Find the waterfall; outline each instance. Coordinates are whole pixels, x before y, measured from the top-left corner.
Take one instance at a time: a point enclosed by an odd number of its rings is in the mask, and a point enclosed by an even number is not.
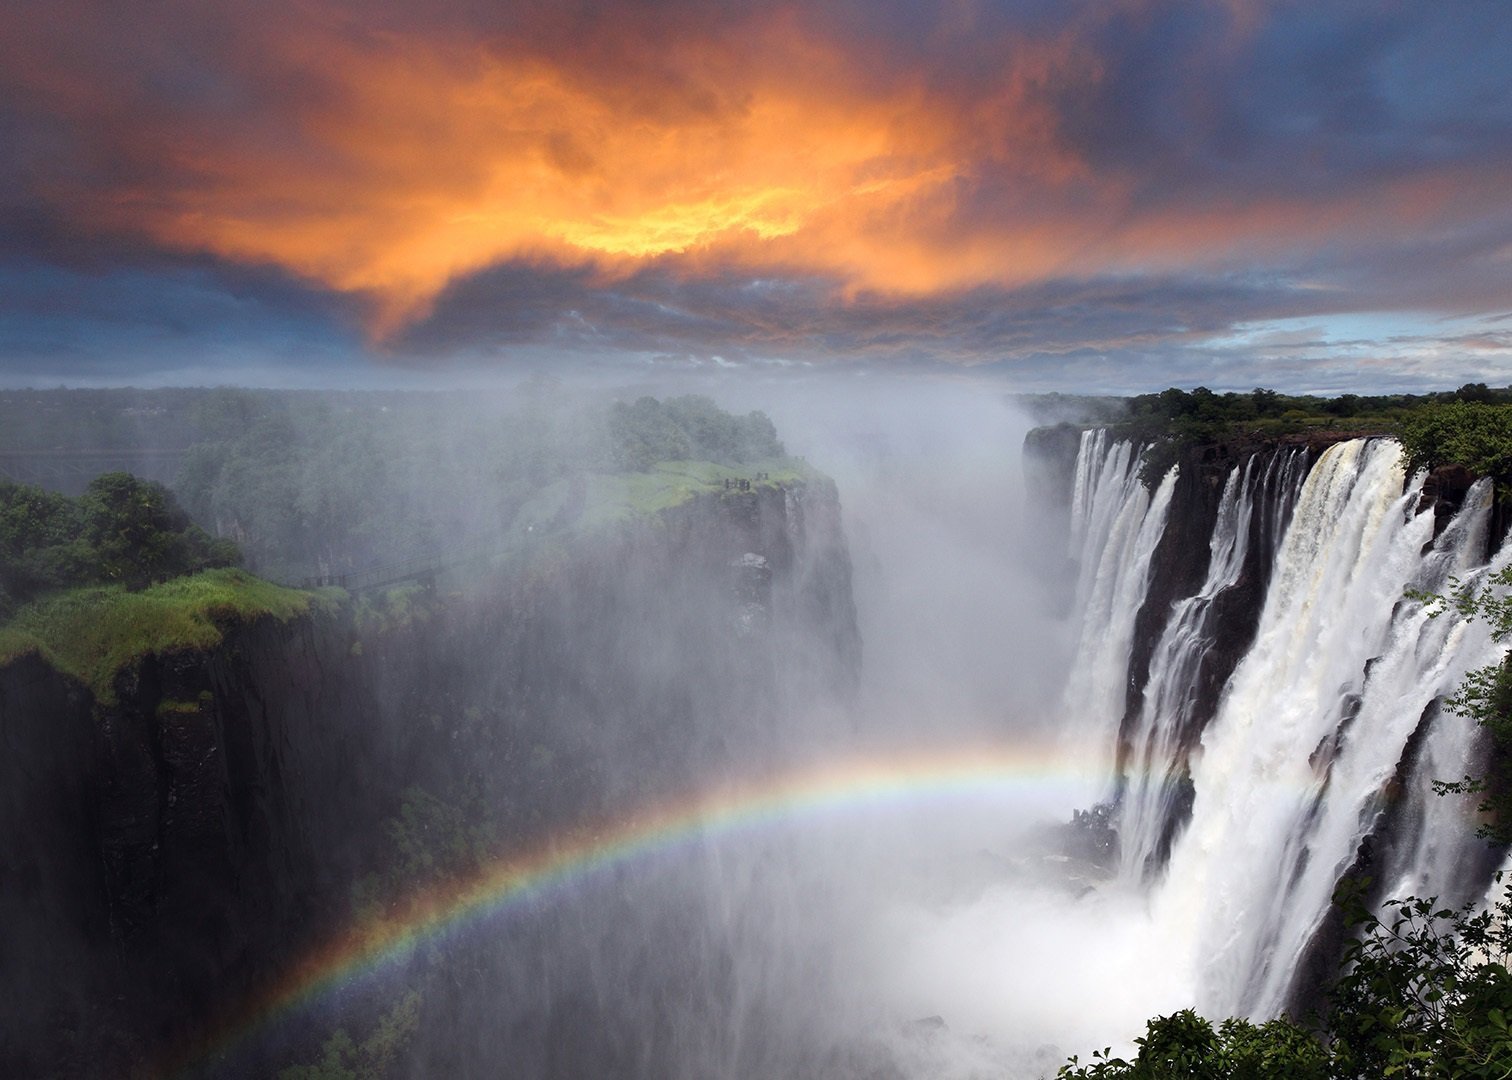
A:
[[[1207,576],[1196,594],[1176,602],[1154,649],[1138,713],[1124,736],[1127,751],[1117,825],[1120,839],[1121,876],[1132,881],[1149,876],[1161,867],[1188,788],[1186,753],[1196,726],[1205,718],[1196,715],[1199,697],[1194,691],[1205,659],[1216,644],[1218,597],[1236,586],[1246,567],[1252,540],[1265,550],[1252,571],[1267,565],[1301,474],[1302,452],[1294,450],[1264,458],[1252,455],[1227,475],[1210,542]]]
[[[1083,438],[1073,503],[1073,542],[1082,554],[1081,649],[1066,702],[1084,731],[1100,732],[1118,758],[1120,872],[1128,887],[1145,888],[1156,929],[1190,953],[1173,959],[1194,973],[1198,1009],[1208,1015],[1274,1016],[1295,998],[1297,972],[1327,915],[1339,879],[1365,860],[1383,896],[1438,893],[1456,903],[1483,895],[1492,865],[1484,844],[1474,839],[1465,799],[1436,796],[1431,781],[1458,778],[1474,767],[1481,741],[1474,723],[1439,706],[1472,669],[1494,661],[1502,651],[1482,623],[1468,623],[1451,611],[1432,618],[1407,590],[1444,591],[1453,577],[1473,582],[1503,566],[1507,554],[1484,566],[1491,487],[1479,482],[1436,539],[1433,513],[1417,513],[1418,481],[1406,482],[1398,444],[1386,439],[1345,441],[1328,448],[1305,473],[1306,453],[1280,450],[1241,458],[1224,478],[1201,585],[1161,614],[1144,684],[1119,731],[1129,673],[1130,634],[1149,585],[1150,558],[1171,502],[1174,470],[1152,499],[1138,489],[1134,448],[1091,432]],[[1256,572],[1265,574],[1254,635],[1219,691],[1211,717],[1196,709],[1200,671],[1221,637],[1223,597]]]
[[[1106,756],[1110,769],[1125,698],[1127,673],[1136,617],[1148,583],[1150,563],[1164,529],[1178,472],[1173,467],[1150,496],[1139,477],[1139,450],[1129,441],[1110,441],[1103,430],[1084,432],[1076,467],[1072,515],[1072,549],[1081,566],[1077,602],[1081,628],[1072,669],[1077,675],[1068,685],[1063,706],[1069,736],[1088,751]]]

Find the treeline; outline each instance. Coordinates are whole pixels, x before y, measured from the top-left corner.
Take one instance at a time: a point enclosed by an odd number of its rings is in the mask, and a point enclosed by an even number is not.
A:
[[[1181,446],[1194,443],[1318,433],[1394,436],[1403,443],[1408,471],[1458,464],[1478,476],[1493,477],[1503,497],[1512,497],[1512,388],[1492,388],[1477,382],[1446,392],[1418,395],[1343,395],[1333,398],[1285,394],[1262,388],[1242,393],[1216,393],[1202,386],[1189,391],[1174,388],[1121,400],[1124,409],[1117,418],[1094,419],[1122,436],[1142,442],[1141,480],[1152,488],[1176,460]]]
[[[1182,438],[1213,438],[1232,433],[1238,426],[1268,434],[1312,428],[1392,428],[1417,411],[1446,404],[1512,405],[1512,388],[1491,388],[1480,382],[1451,391],[1426,394],[1363,395],[1345,394],[1330,398],[1308,395],[1288,395],[1261,387],[1248,392],[1217,393],[1201,386],[1189,391],[1174,388],[1126,399],[1126,412],[1117,425],[1149,434],[1167,434]]]
[[[121,450],[126,468],[133,448],[182,451],[171,492],[139,480],[137,495],[156,507],[159,525],[133,533],[145,546],[131,559],[110,547],[102,513],[105,477],[78,500],[21,484],[6,484],[6,531],[0,534],[0,580],[8,608],[51,589],[108,580],[143,581],[172,575],[176,568],[221,564],[239,547],[249,570],[285,582],[332,577],[498,543],[523,505],[547,488],[581,474],[639,471],[665,460],[699,460],[733,467],[784,455],[772,421],[759,411],[736,416],[702,395],[614,402],[570,393],[553,380],[536,377],[510,393],[298,391],[231,389],[11,391],[0,393],[0,450]],[[206,532],[229,541],[215,548]]]
[[[488,543],[505,534],[521,507],[548,486],[583,473],[637,471],[661,461],[690,459],[737,465],[783,455],[774,427],[764,414],[731,415],[705,397],[641,398],[631,403],[586,402],[540,379],[510,397],[473,400],[454,394],[413,395],[372,408],[354,408],[349,401],[219,390],[200,403],[198,423],[205,436],[188,452],[175,486],[193,517],[244,545],[251,569],[286,581],[351,572]]]
[[[708,397],[689,395],[661,401],[645,395],[632,403],[617,402],[609,412],[608,431],[615,463],[623,469],[643,470],[660,461],[697,460],[732,466],[784,456],[785,450],[769,417],[757,410],[740,417],[723,411]]]
[[[0,621],[10,616],[17,607],[52,591],[86,585],[119,584],[133,590],[203,569],[235,565],[241,557],[233,542],[212,537],[191,521],[171,492],[159,484],[118,472],[99,476],[80,498],[71,498],[28,485],[0,481]]]

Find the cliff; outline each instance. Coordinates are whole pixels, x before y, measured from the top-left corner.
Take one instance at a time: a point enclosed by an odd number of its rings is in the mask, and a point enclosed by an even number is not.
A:
[[[1247,486],[1254,511],[1248,521],[1242,563],[1236,576],[1207,601],[1200,631],[1202,647],[1191,662],[1179,711],[1175,744],[1190,752],[1216,714],[1223,688],[1255,638],[1276,551],[1304,477],[1322,452],[1335,443],[1359,436],[1349,431],[1274,436],[1238,435],[1224,440],[1172,442],[1159,447],[1160,465],[1178,469],[1165,526],[1150,562],[1148,579],[1135,619],[1117,747],[1117,767],[1121,776],[1131,767],[1132,746],[1150,678],[1152,658],[1177,605],[1199,594],[1207,577],[1216,522],[1225,486],[1233,478]],[[1031,490],[1061,483],[1068,504],[1075,472],[1079,429],[1065,425],[1031,431],[1024,448]],[[1460,468],[1437,469],[1424,485],[1420,509],[1433,509],[1438,532],[1458,508],[1473,477]],[[1190,782],[1183,759],[1166,801],[1169,811],[1151,871],[1163,864],[1171,843],[1190,815]],[[1057,507],[1050,523],[1059,531],[1069,516],[1069,506]],[[1056,505],[1046,496],[1037,500],[1043,505]]]
[[[416,790],[461,807],[467,790],[487,793],[487,843],[503,848],[685,786],[691,778],[776,752],[783,714],[796,703],[849,692],[860,651],[834,485],[813,477],[702,492],[540,549],[448,592],[410,589],[391,602],[350,599],[284,617],[220,614],[218,644],[154,648],[111,673],[108,693],[29,650],[0,667],[0,870],[1,1070],[8,1075],[118,1076],[143,1067],[198,1033],[347,918],[364,882],[394,875],[394,817]]]
[[[1376,880],[1363,895],[1377,904],[1412,880],[1428,881],[1448,905],[1479,897],[1506,851],[1478,844],[1433,793],[1435,779],[1482,772],[1488,740],[1441,707],[1456,688],[1454,637],[1402,597],[1410,589],[1446,590],[1450,567],[1479,565],[1501,541],[1503,520],[1479,508],[1458,517],[1474,475],[1452,465],[1407,480],[1422,489],[1401,491],[1395,445],[1379,441],[1338,457],[1313,485],[1303,485],[1324,449],[1342,437],[1191,442],[1163,447],[1176,471],[1162,518],[1124,472],[1099,486],[1086,519],[1116,511],[1145,523],[1138,549],[1108,546],[1098,570],[1098,586],[1109,581],[1107,554],[1116,553],[1130,577],[1117,579],[1120,616],[1134,619],[1127,651],[1085,652],[1100,683],[1123,678],[1123,715],[1099,701],[1094,721],[1118,718],[1115,804],[1105,814],[1123,834],[1123,870],[1165,879],[1174,839],[1198,813],[1203,843],[1178,848],[1165,885],[1178,887],[1211,874],[1213,901],[1247,919],[1245,934],[1214,944],[1245,976],[1213,980],[1233,1010],[1305,1009],[1319,1004],[1318,988],[1337,971],[1349,928],[1329,899],[1342,876]],[[1253,794],[1282,774],[1287,760],[1317,784],[1291,814],[1254,831],[1233,806],[1254,807]],[[1251,654],[1277,558],[1289,561],[1271,598],[1277,635]],[[1309,541],[1283,549],[1280,541],[1299,499],[1307,503]],[[1390,571],[1371,556],[1388,548],[1404,556]],[[1089,600],[1088,624],[1095,633],[1105,610]],[[1214,729],[1222,698],[1230,720]],[[1204,794],[1194,806],[1194,775]]]

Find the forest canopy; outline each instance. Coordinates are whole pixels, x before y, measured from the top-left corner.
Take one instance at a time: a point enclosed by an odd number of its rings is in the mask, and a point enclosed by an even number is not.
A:
[[[752,466],[785,456],[772,421],[763,412],[730,413],[704,395],[614,400],[570,390],[550,378],[536,376],[509,392],[307,391],[233,389],[0,391],[0,468],[9,476],[79,495],[95,473],[117,469],[169,483],[184,511],[209,532],[237,542],[251,571],[288,583],[327,581],[384,567],[453,557],[460,551],[498,549],[525,507],[558,500],[556,486],[571,485],[590,493],[610,487],[594,478],[618,477],[622,486],[667,487],[666,462],[700,462],[754,477]],[[58,570],[56,545],[36,535],[25,545],[47,550],[18,571],[21,577],[53,584],[78,578]],[[39,491],[31,497],[36,522],[52,521],[46,506],[62,497]]]

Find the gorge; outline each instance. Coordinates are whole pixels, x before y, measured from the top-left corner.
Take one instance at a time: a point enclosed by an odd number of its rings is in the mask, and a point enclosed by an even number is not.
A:
[[[606,480],[566,481],[510,535],[525,545],[507,561],[386,591],[291,590],[290,610],[220,621],[216,645],[155,651],[94,682],[33,649],[1,665],[4,1015],[0,1060],[14,1075],[365,1076],[948,1077],[1052,1075],[1067,1055],[1135,1036],[1146,1017],[1191,1005],[1212,1018],[1303,1010],[1337,964],[1343,932],[1329,901],[1343,876],[1370,876],[1374,899],[1435,893],[1454,905],[1484,897],[1500,853],[1474,836],[1473,798],[1436,796],[1431,783],[1481,769],[1489,747],[1472,722],[1442,706],[1470,671],[1501,658],[1486,626],[1405,597],[1481,580],[1506,564],[1490,481],[1406,475],[1395,441],[1330,436],[1187,442],[1161,475],[1141,477],[1141,443],[1104,428],[1036,428],[1017,410],[938,386],[919,401],[864,396],[816,421],[799,400],[773,409],[784,433],[829,473],[739,468],[666,504],[583,531]]]

